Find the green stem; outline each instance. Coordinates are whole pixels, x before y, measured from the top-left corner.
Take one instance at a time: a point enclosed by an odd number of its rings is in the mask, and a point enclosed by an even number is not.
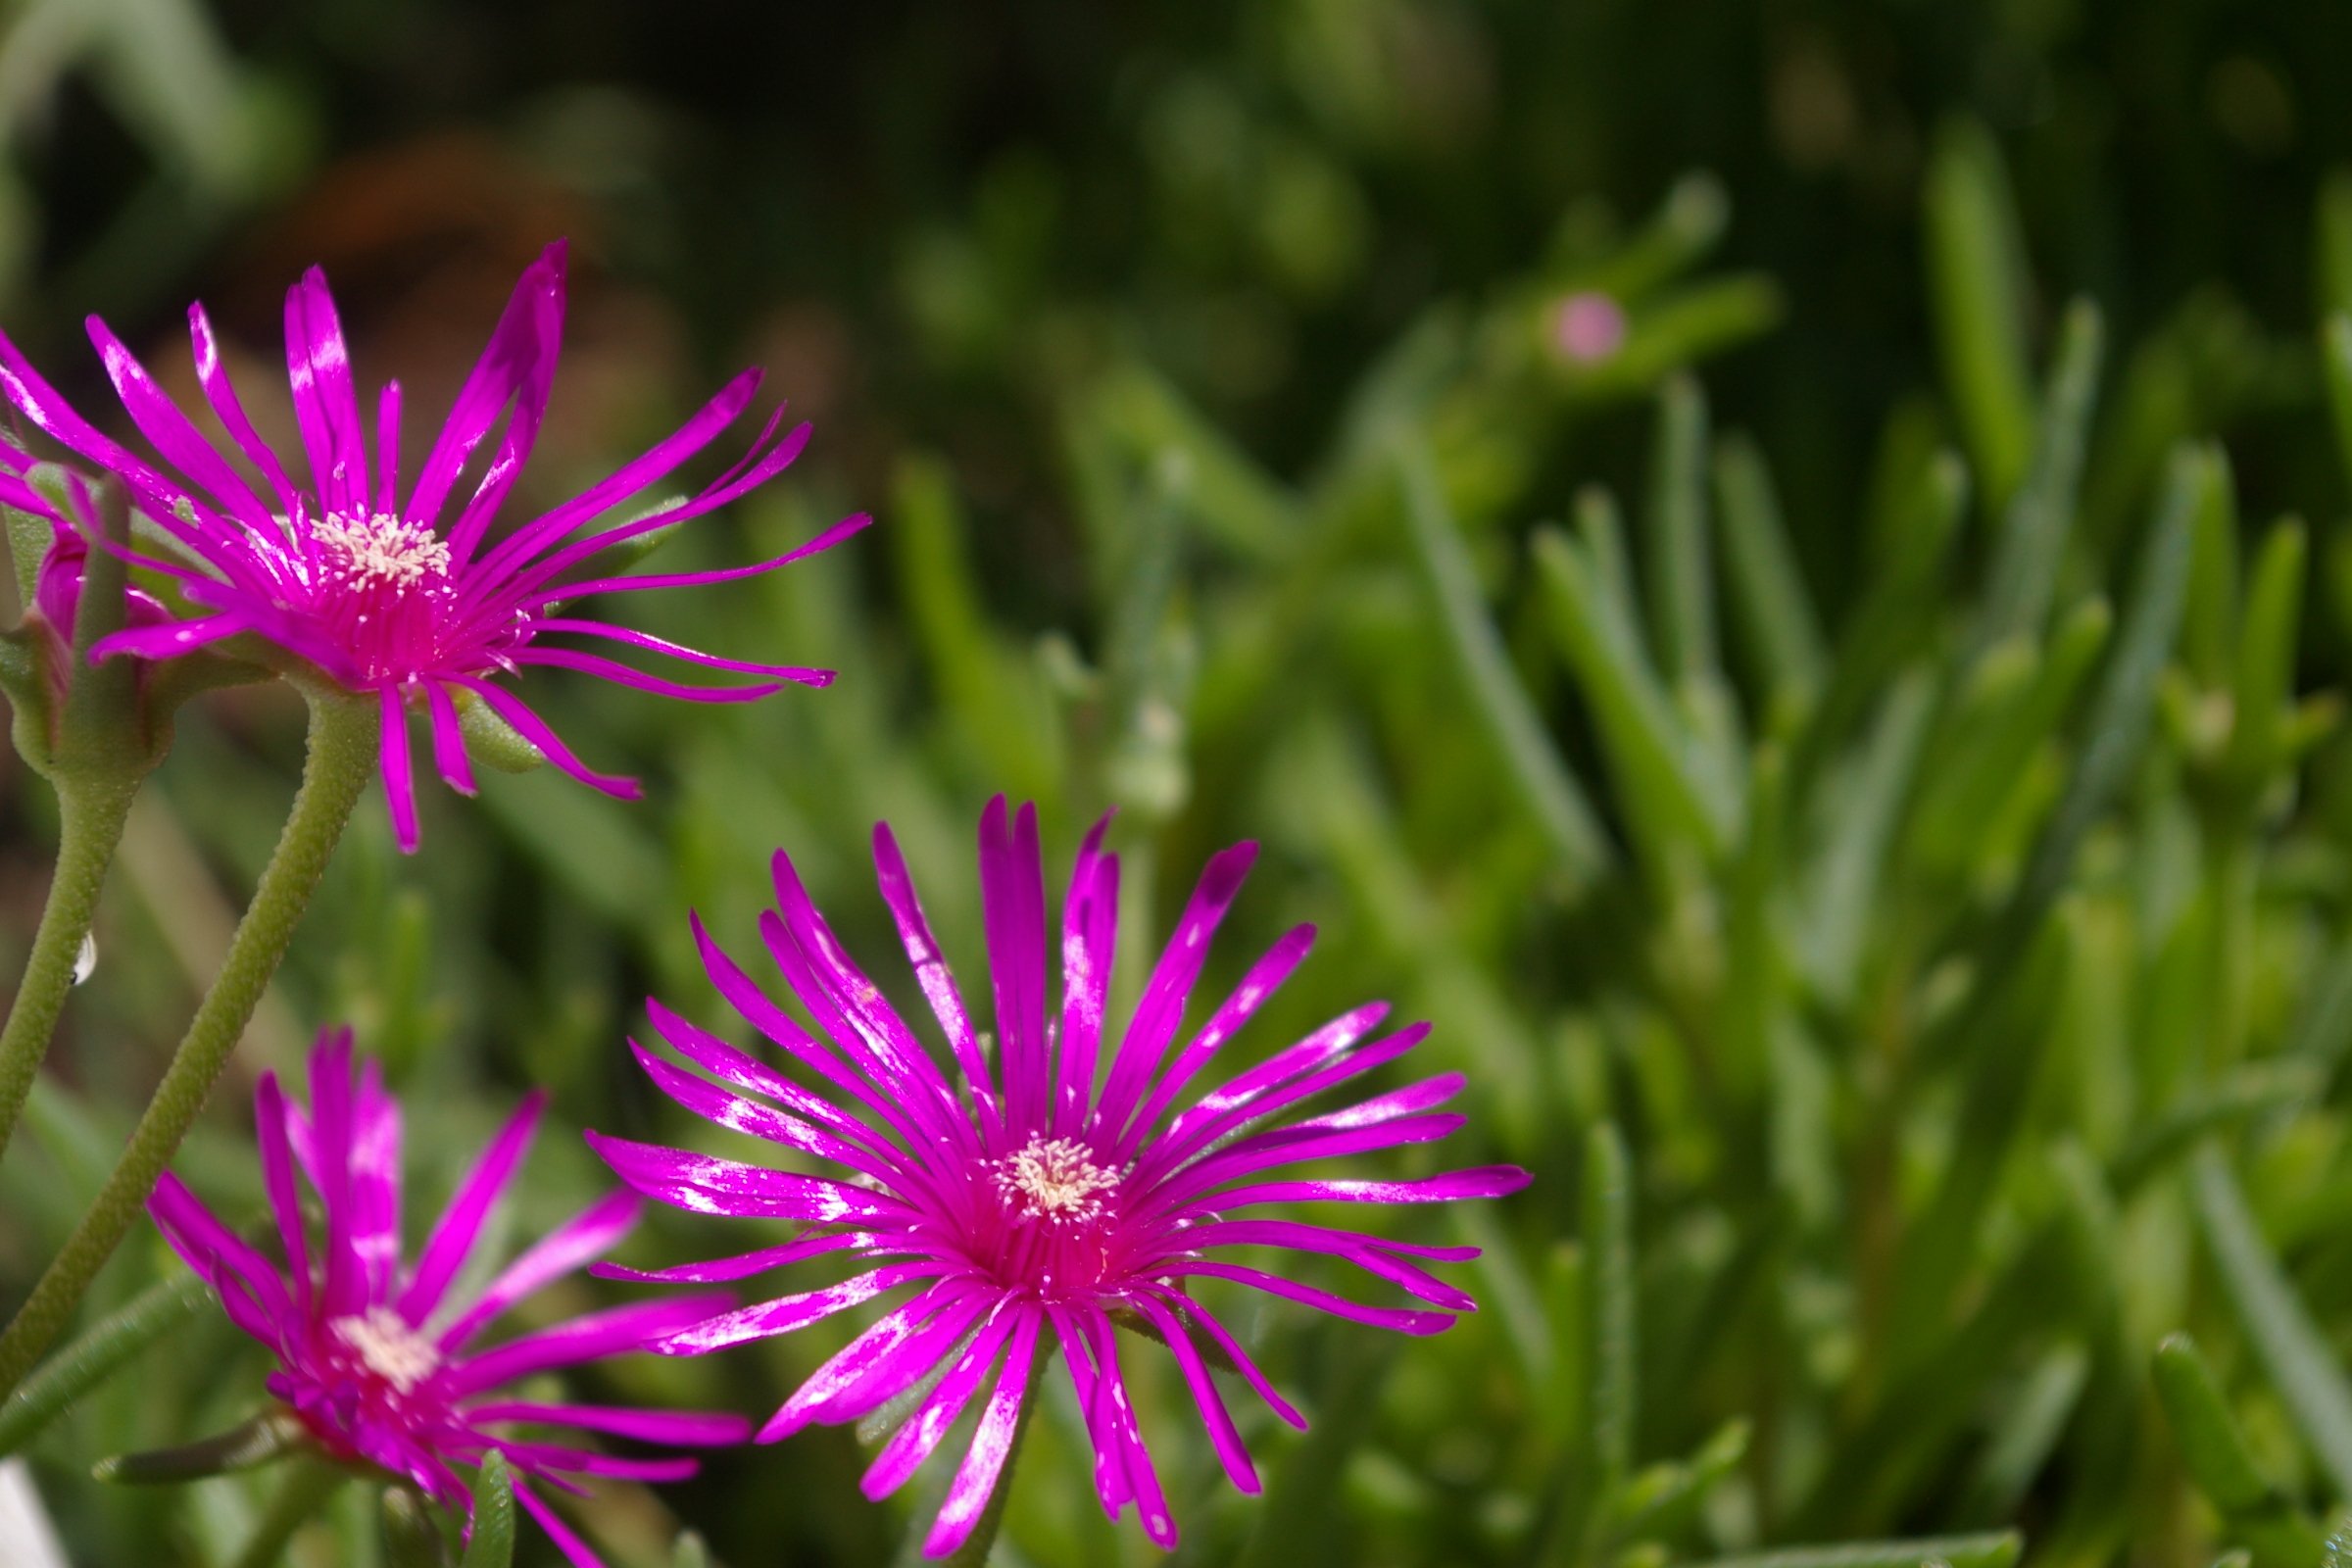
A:
[[[268,1510],[235,1561],[234,1568],[273,1568],[282,1561],[286,1548],[295,1533],[315,1516],[348,1478],[347,1472],[322,1460],[297,1460],[283,1477]]]
[[[284,830],[234,935],[220,974],[204,999],[115,1168],[60,1253],[0,1337],[0,1396],[15,1389],[67,1321],[92,1280],[126,1233],[217,1081],[284,953],[375,762],[378,731],[375,705],[339,693],[312,692],[309,748],[303,778]]]
[[[77,957],[91,927],[106,873],[122,835],[139,778],[107,775],[85,782],[58,781],[61,827],[60,847],[50,888],[21,983],[0,1030],[0,1156],[5,1153],[73,986]]]

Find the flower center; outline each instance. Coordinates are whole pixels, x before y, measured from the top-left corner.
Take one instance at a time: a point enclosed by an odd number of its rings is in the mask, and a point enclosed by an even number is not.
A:
[[[356,1356],[364,1369],[390,1387],[397,1394],[405,1396],[439,1371],[442,1359],[436,1347],[416,1333],[395,1310],[381,1304],[369,1307],[365,1314],[341,1316],[328,1323],[328,1332]]]
[[[412,588],[428,578],[445,577],[451,564],[450,548],[425,525],[383,513],[356,518],[329,516],[313,523],[312,536],[327,562],[345,580],[367,586]]]
[[[1118,1174],[1095,1162],[1092,1150],[1078,1140],[1034,1138],[1022,1150],[997,1163],[993,1173],[998,1192],[1024,1218],[1059,1224],[1079,1224],[1100,1218],[1103,1207],[1101,1195],[1117,1186]]]

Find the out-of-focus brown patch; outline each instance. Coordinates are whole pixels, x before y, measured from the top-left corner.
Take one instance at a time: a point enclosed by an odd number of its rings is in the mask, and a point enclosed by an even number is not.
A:
[[[752,362],[766,368],[768,388],[788,401],[799,417],[820,421],[839,411],[852,392],[850,381],[856,366],[851,328],[837,311],[816,301],[787,303],[768,313],[749,337]]]
[[[616,285],[596,267],[595,208],[558,181],[478,133],[453,132],[423,138],[338,163],[238,257],[207,302],[242,398],[263,435],[300,476],[304,466],[284,374],[282,311],[285,291],[309,265],[325,268],[351,347],[355,374],[371,447],[377,391],[388,378],[403,383],[401,465],[404,488],[413,478],[522,270],[554,239],[571,240],[564,352],[545,424],[510,510],[510,518],[561,499],[619,464],[685,416],[705,390],[686,385],[687,357],[676,314],[657,295]],[[185,408],[204,409],[182,339],[152,345],[151,366]],[[493,444],[486,441],[471,467],[478,473]],[[220,435],[206,410],[199,422]]]

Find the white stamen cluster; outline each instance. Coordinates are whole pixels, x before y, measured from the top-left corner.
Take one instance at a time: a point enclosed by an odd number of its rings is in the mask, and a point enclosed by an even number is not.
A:
[[[1007,1158],[998,1161],[993,1173],[998,1192],[1025,1217],[1072,1225],[1096,1220],[1102,1212],[1102,1195],[1118,1185],[1118,1174],[1095,1162],[1092,1149],[1076,1139],[1045,1139],[1041,1136]]]
[[[312,537],[344,577],[366,585],[411,588],[427,578],[445,575],[452,562],[448,544],[434,535],[429,527],[386,513],[357,518],[325,517],[313,524]]]
[[[365,1367],[401,1395],[408,1395],[439,1370],[442,1357],[434,1345],[419,1335],[392,1308],[380,1304],[369,1307],[365,1314],[341,1316],[328,1323],[328,1332],[356,1355]]]

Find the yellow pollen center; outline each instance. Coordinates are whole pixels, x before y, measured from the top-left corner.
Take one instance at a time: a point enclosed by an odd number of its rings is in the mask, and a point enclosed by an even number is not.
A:
[[[1068,1223],[1092,1221],[1102,1213],[1101,1195],[1117,1186],[1118,1175],[1094,1161],[1090,1148],[1075,1139],[1035,1139],[1014,1154],[997,1164],[993,1177],[1001,1195],[1017,1208],[1022,1217]]]
[[[445,576],[451,562],[449,547],[426,526],[384,513],[357,518],[327,517],[313,523],[312,535],[326,559],[344,577],[366,584],[409,588],[427,578]]]
[[[409,1394],[438,1371],[442,1360],[437,1348],[414,1330],[395,1310],[381,1304],[369,1307],[365,1314],[341,1316],[328,1323],[329,1333],[360,1359],[365,1367],[402,1396]]]

